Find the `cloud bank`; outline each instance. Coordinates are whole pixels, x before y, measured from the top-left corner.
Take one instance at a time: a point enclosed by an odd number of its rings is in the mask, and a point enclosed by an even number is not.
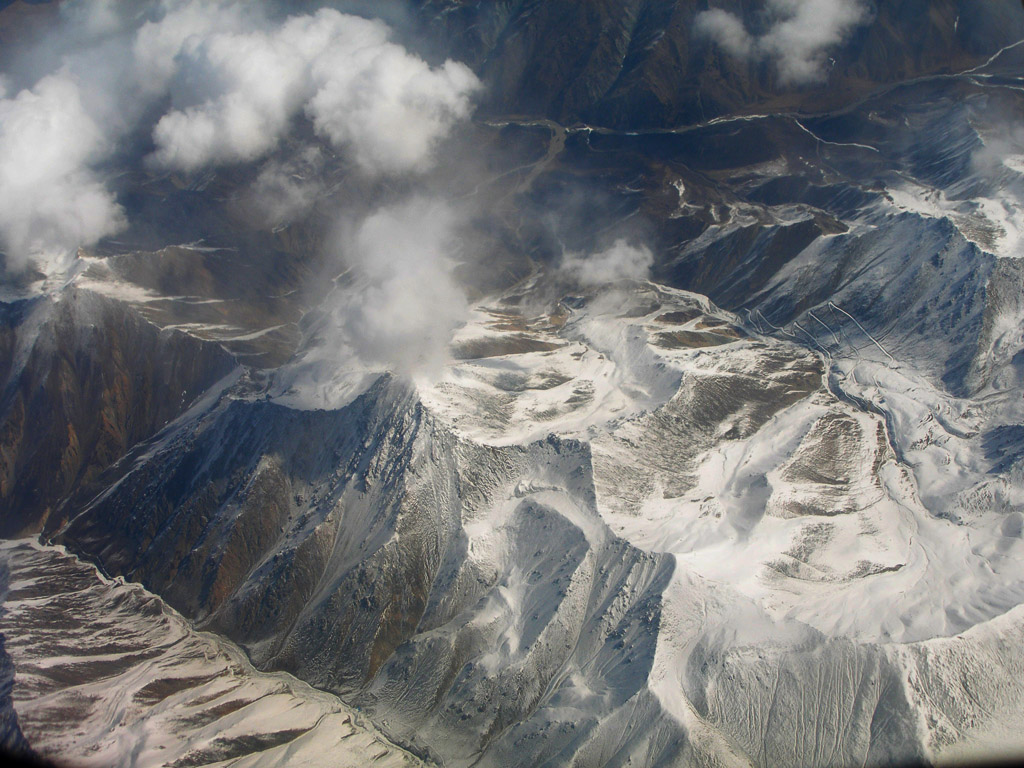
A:
[[[481,84],[468,68],[451,60],[435,68],[393,41],[388,25],[328,9],[271,22],[259,3],[228,0],[166,0],[132,4],[93,0],[62,8],[63,24],[36,47],[54,61],[53,69],[16,94],[8,72],[0,78],[0,245],[13,272],[33,264],[47,272],[60,271],[77,249],[117,232],[125,223],[124,214],[109,187],[106,166],[126,137],[140,130],[151,133],[154,149],[148,161],[153,168],[189,172],[224,164],[252,162],[269,155],[303,118],[321,138],[367,175],[422,172],[432,165],[438,144],[470,113],[472,96]],[[273,159],[258,179],[252,196],[264,202],[281,192],[271,216],[283,222],[310,204],[317,190],[295,178],[301,174]],[[308,168],[309,157],[297,164]],[[36,71],[38,60],[25,70]]]
[[[400,173],[422,170],[430,165],[436,145],[458,121],[469,116],[472,95],[480,83],[467,66],[449,60],[436,69],[389,39],[390,29],[382,23],[323,9],[312,16],[294,16],[275,29],[240,32],[205,31],[185,37],[174,60],[179,68],[179,100],[194,102],[166,113],[154,127],[155,161],[160,166],[188,171],[215,164],[252,161],[273,149],[300,110],[311,120],[317,133],[337,148],[347,150],[364,171],[372,173]],[[166,71],[164,56],[151,65],[158,72]],[[174,31],[188,25],[171,18]],[[161,26],[148,31],[162,40]]]
[[[774,63],[781,83],[785,85],[803,85],[822,81],[827,75],[828,51],[845,42],[853,30],[869,21],[871,12],[864,0],[766,0],[771,22],[766,32],[758,36],[750,35],[739,16],[720,9],[713,9],[699,13],[695,19],[695,34],[715,41],[728,55],[738,59],[769,60]]]

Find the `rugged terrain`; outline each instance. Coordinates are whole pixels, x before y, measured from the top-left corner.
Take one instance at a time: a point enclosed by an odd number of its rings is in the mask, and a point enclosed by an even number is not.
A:
[[[336,765],[363,765],[367,761],[389,766],[414,766],[422,763],[387,742],[352,709],[284,674],[258,674],[239,650],[210,635],[195,632],[185,619],[136,585],[106,578],[62,550],[14,541],[4,546],[3,555],[11,579],[0,627],[10,638],[10,651],[19,676],[14,702],[24,727],[38,754],[59,764],[107,766],[123,764],[193,766],[230,761],[239,766],[319,765],[328,753]]]
[[[242,215],[236,201],[256,172],[242,164],[190,175],[141,171],[117,177],[130,223],[123,233],[79,250],[67,269],[9,277],[0,311],[0,525],[5,536],[40,539],[4,545],[13,580],[0,626],[16,669],[12,700],[30,744],[44,755],[92,764],[134,753],[140,764],[317,764],[323,756],[461,765],[864,765],[936,763],[1020,754],[1024,687],[1024,253],[1024,144],[1013,120],[1023,106],[1024,10],[1016,3],[881,4],[833,50],[827,81],[787,86],[771,58],[740,60],[692,31],[702,3],[429,2],[390,20],[427,56],[465,59],[484,82],[474,118],[458,127],[438,166],[411,180],[363,179],[341,155],[293,172],[318,178],[314,212],[270,223]],[[400,269],[382,275],[332,253],[337,216],[396,209],[423,230],[391,241],[392,218],[378,231]],[[403,204],[410,192],[452,200],[459,236],[446,250],[459,290],[415,260],[392,255],[430,241],[439,210]],[[771,34],[758,3],[722,3],[754,36]],[[83,700],[79,727],[56,726],[66,696]],[[14,27],[47,12],[15,2],[0,15]],[[292,162],[294,147],[283,141],[271,161]],[[375,319],[370,353],[356,331]]]

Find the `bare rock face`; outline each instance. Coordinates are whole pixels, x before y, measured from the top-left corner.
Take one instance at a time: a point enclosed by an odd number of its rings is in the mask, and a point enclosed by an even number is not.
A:
[[[5,306],[11,342],[8,382],[3,394],[0,457],[0,498],[4,510],[2,528],[7,536],[36,532],[46,524],[57,527],[67,513],[58,508],[79,487],[94,487],[97,476],[141,440],[150,437],[234,368],[233,360],[219,348],[180,334],[163,333],[121,305],[88,292],[71,292],[59,301],[43,298]]]

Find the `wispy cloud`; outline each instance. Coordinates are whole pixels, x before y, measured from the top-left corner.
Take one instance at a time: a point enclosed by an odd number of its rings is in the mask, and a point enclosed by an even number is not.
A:
[[[772,61],[777,69],[780,82],[786,85],[800,85],[820,82],[827,74],[828,52],[846,41],[854,29],[870,21],[870,9],[863,0],[767,0],[767,8],[772,23],[762,35],[752,35],[737,15],[720,9],[712,9],[698,14],[695,20],[695,34],[712,39],[734,58]]]
[[[276,157],[266,162],[260,170],[255,181],[241,198],[242,208],[257,222],[260,228],[275,228],[302,218],[309,212],[324,192],[322,173],[325,162],[324,152],[317,146],[305,146],[292,156],[281,158]]]
[[[640,280],[648,278],[654,260],[653,255],[649,248],[643,245],[634,245],[623,239],[617,239],[610,247],[593,254],[569,253],[564,255],[561,264],[561,272],[584,287],[592,287],[610,283],[625,279]]]
[[[337,303],[341,339],[367,364],[382,364],[402,371],[423,370],[441,363],[452,332],[465,316],[467,305],[464,293],[453,277],[460,219],[452,205],[420,197],[379,209],[364,220],[345,237],[342,246],[345,261],[352,270],[353,282]]]
[[[746,58],[751,56],[755,48],[755,40],[747,31],[741,19],[737,16],[727,11],[719,9],[711,9],[697,15],[695,22],[695,30],[696,34],[712,39],[734,58]]]

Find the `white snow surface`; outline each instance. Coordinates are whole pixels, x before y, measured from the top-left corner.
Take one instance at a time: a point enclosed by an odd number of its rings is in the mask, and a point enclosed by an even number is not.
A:
[[[712,328],[697,328],[702,319],[733,328],[739,319],[710,305],[705,297],[645,282],[624,281],[588,293],[585,306],[574,309],[564,301],[520,309],[496,302],[474,307],[469,321],[453,337],[452,348],[465,359],[452,361],[439,376],[418,382],[420,396],[425,405],[463,437],[489,445],[525,444],[552,434],[586,439],[612,424],[659,407],[677,392],[687,358],[700,354],[698,345],[677,349],[660,349],[650,344],[653,334],[684,330],[712,345],[734,340],[714,335]],[[657,319],[675,311],[685,311],[694,317],[686,321],[661,322]]]
[[[453,349],[476,351],[477,357],[453,361],[438,380],[418,388],[424,405],[465,439],[491,445],[524,445],[551,433],[591,443],[600,514],[613,531],[644,551],[672,553],[679,567],[750,598],[777,620],[794,620],[827,634],[868,642],[907,642],[954,635],[1024,603],[1024,540],[1005,535],[1007,514],[1019,495],[1007,485],[1007,509],[992,510],[972,500],[989,481],[976,446],[958,434],[976,434],[988,414],[998,422],[1024,415],[1015,404],[1004,414],[993,399],[983,410],[954,400],[905,367],[894,369],[881,345],[870,345],[879,362],[864,358],[832,363],[786,341],[710,334],[740,326],[738,318],[713,306],[706,298],[648,283],[627,283],[595,291],[574,309],[566,301],[542,307],[512,308],[498,300],[478,307],[453,341]],[[719,413],[714,404],[742,383],[762,388],[776,376],[784,403],[768,404],[760,417],[745,402]],[[787,390],[786,371],[794,365],[833,367],[845,391],[878,408],[872,413],[839,398],[813,373],[799,380],[804,391]],[[678,349],[659,346],[660,333],[690,332]],[[715,346],[697,346],[702,335]]]

